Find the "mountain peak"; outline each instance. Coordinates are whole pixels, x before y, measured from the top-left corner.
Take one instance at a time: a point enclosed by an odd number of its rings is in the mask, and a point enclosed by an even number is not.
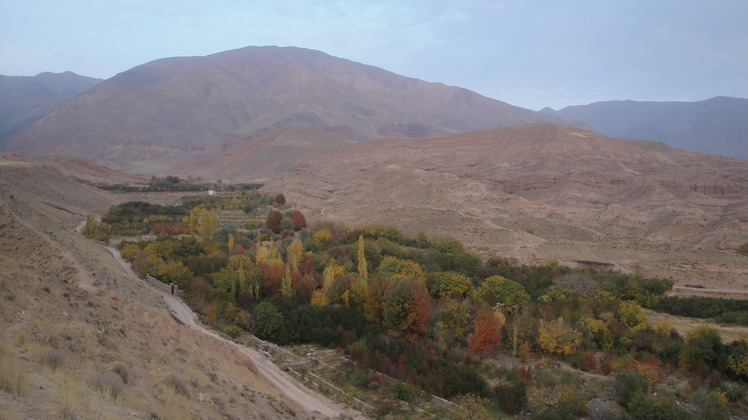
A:
[[[557,117],[545,115],[487,98],[469,90],[403,77],[379,68],[334,57],[319,51],[293,47],[250,47],[199,57],[178,57],[155,60],[118,74],[85,94],[64,104],[11,139],[8,143],[11,149],[31,153],[73,154],[122,167],[134,162],[177,161],[183,156],[198,151],[206,152],[220,145],[226,136],[248,137],[269,130],[292,126],[337,132],[357,141],[394,136],[419,137],[540,121],[564,121]]]

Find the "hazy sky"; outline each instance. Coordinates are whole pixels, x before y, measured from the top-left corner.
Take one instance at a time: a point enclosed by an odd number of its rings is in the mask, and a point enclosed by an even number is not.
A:
[[[0,0],[0,75],[34,75],[44,71],[60,72],[69,70],[82,75],[106,78],[145,62],[165,57],[204,55],[251,45],[275,45],[311,48],[407,76],[464,87],[511,104],[536,109],[619,99],[650,100],[700,100],[719,95],[748,98],[748,0],[377,0],[324,1],[320,0]]]

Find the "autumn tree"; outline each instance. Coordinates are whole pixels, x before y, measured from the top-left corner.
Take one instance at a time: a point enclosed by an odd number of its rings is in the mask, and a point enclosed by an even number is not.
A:
[[[473,354],[481,357],[485,357],[487,353],[492,351],[501,338],[501,328],[503,325],[502,319],[491,309],[484,307],[477,310],[474,326],[474,332],[468,338],[468,350]]]
[[[391,277],[392,281],[403,279],[412,279],[421,282],[425,282],[425,276],[422,267],[416,262],[409,260],[404,260],[391,256],[387,256],[382,259],[377,273]]]
[[[281,282],[281,293],[283,297],[288,298],[292,297],[295,293],[292,282],[291,272],[289,266],[286,266],[286,270]]]
[[[204,241],[209,241],[216,229],[217,229],[218,215],[218,211],[215,209],[208,210],[203,208],[199,210],[199,219],[198,231]]]
[[[282,228],[281,226],[281,222],[283,218],[283,213],[276,211],[272,211],[267,214],[266,220],[266,225],[268,229],[277,234],[281,232]]]
[[[286,258],[288,266],[290,267],[292,271],[299,271],[299,266],[303,257],[303,246],[300,240],[293,240],[289,245],[286,251]]]
[[[296,210],[291,213],[290,217],[290,221],[293,223],[295,231],[299,231],[307,226],[306,220],[304,216],[300,211]]]
[[[371,322],[380,324],[384,322],[384,315],[387,298],[391,284],[390,280],[382,276],[375,276],[372,280],[367,289],[364,306],[365,315],[367,320]]]
[[[394,282],[387,294],[384,311],[384,325],[394,333],[409,338],[424,334],[428,331],[428,318],[430,309],[431,299],[425,286],[421,281],[410,279],[399,279]]]
[[[357,254],[358,262],[358,273],[360,277],[364,279],[368,279],[368,269],[367,262],[365,256],[365,244],[364,240],[363,235],[359,235],[358,244],[358,250]]]
[[[582,335],[580,332],[573,329],[560,317],[554,321],[548,322],[541,321],[538,331],[538,343],[542,350],[548,353],[562,355],[570,355],[575,352],[581,341]]]
[[[229,255],[233,253],[235,244],[235,240],[233,234],[229,234],[228,236],[227,247],[228,253]]]
[[[460,273],[454,272],[441,272],[436,274],[436,276],[430,288],[430,291],[433,296],[437,298],[462,298],[472,291],[472,282],[468,277]]]
[[[477,299],[491,307],[498,306],[511,313],[516,311],[530,302],[530,296],[521,284],[498,275],[494,275],[484,280],[476,290]]]
[[[473,328],[473,317],[471,305],[465,300],[458,300],[450,299],[442,304],[438,309],[437,320],[435,327],[435,334],[449,343],[454,340],[461,341],[466,338]]]

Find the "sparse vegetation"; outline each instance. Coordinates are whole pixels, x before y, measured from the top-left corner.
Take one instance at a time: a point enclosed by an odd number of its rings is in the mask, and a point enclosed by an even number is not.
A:
[[[29,385],[29,379],[26,373],[18,363],[15,363],[10,353],[10,349],[0,344],[0,389],[13,395],[22,396],[26,393]]]
[[[119,398],[122,394],[125,386],[123,381],[120,376],[112,372],[95,369],[89,375],[88,383],[93,389],[105,395],[115,399]]]
[[[747,256],[748,256],[748,243],[745,243],[739,247],[737,251],[740,255]]]

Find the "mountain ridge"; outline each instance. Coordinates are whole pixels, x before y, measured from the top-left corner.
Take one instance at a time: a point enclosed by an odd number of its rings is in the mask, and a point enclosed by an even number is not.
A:
[[[660,140],[676,148],[748,159],[748,99],[718,96],[706,100],[693,102],[682,102],[670,101],[664,102],[624,100],[595,102],[587,105],[570,106],[557,111],[545,108],[542,112],[588,123],[598,131],[611,137]]]
[[[184,153],[209,150],[228,135],[251,136],[261,132],[295,125],[320,130],[336,131],[358,141],[395,135],[417,137],[540,121],[566,122],[559,117],[548,116],[491,99],[464,89],[400,76],[382,69],[330,56],[322,52],[291,47],[247,47],[201,57],[183,57],[160,59],[123,72],[58,107],[11,138],[7,144],[10,150],[33,154],[45,153],[78,155],[103,163],[123,166],[132,161],[174,157]]]
[[[33,76],[0,76],[0,151],[4,147],[6,140],[23,126],[39,118],[64,101],[87,90],[101,82],[102,80],[79,75],[69,71],[61,73],[44,72]]]

